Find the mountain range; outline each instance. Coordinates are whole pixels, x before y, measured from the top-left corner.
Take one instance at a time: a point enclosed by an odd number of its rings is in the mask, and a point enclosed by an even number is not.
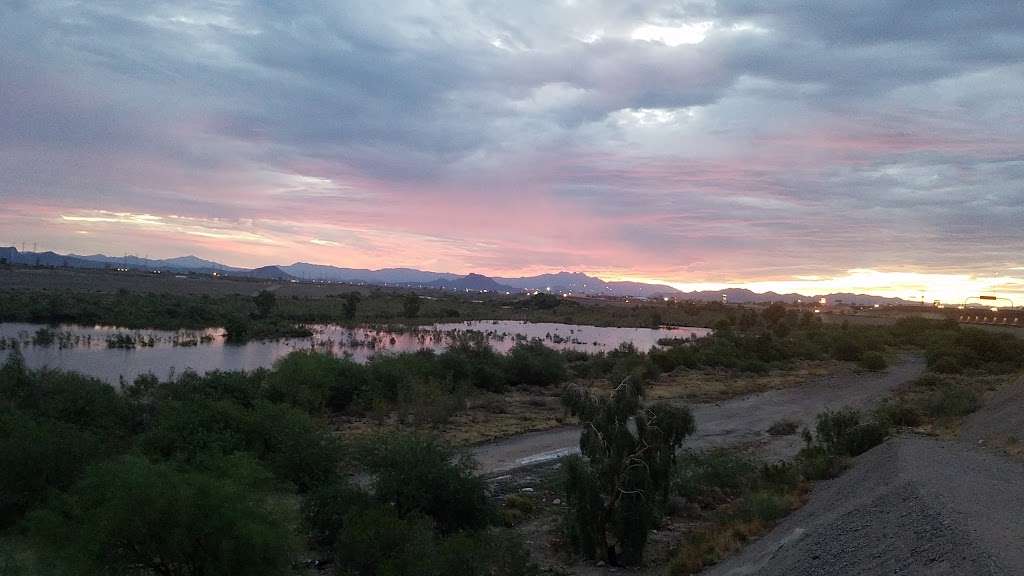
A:
[[[463,275],[406,268],[360,269],[299,262],[288,265],[273,265],[250,269],[234,267],[192,256],[163,259],[151,259],[134,256],[117,257],[100,254],[91,255],[59,254],[52,252],[22,252],[13,247],[0,247],[0,259],[12,264],[99,269],[123,267],[139,270],[206,273],[217,273],[230,276],[287,281],[318,281],[401,286],[476,292],[518,293],[535,291],[628,297],[671,297],[694,300],[719,301],[724,295],[728,303],[747,303],[826,299],[833,302],[867,305],[882,304],[910,304],[906,300],[864,294],[838,293],[811,296],[794,293],[781,294],[773,292],[757,293],[743,288],[729,288],[718,290],[684,292],[667,285],[625,281],[607,281],[579,272],[562,272],[523,277],[490,277],[474,273]]]

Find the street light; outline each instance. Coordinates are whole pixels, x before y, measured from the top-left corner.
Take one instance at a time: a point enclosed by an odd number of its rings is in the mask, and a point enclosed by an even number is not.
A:
[[[1011,310],[1015,308],[1013,301],[1009,298],[999,297],[991,295],[982,295],[980,296],[973,296],[965,298],[963,303],[963,307],[966,308],[969,300],[975,299],[983,301],[1004,301],[1008,302]]]

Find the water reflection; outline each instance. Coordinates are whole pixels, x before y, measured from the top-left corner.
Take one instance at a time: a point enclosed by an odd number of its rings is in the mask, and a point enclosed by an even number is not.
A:
[[[54,327],[21,323],[0,323],[0,357],[15,345],[21,347],[27,363],[32,368],[50,367],[76,371],[116,383],[123,377],[127,382],[144,373],[152,373],[163,378],[188,369],[203,373],[215,370],[249,370],[270,366],[279,358],[295,350],[314,349],[365,362],[375,354],[405,352],[427,349],[441,351],[459,339],[469,339],[487,343],[498,352],[507,352],[518,342],[538,338],[552,348],[594,352],[610,350],[628,341],[643,351],[655,346],[660,338],[694,338],[706,335],[710,330],[703,328],[676,327],[659,329],[602,327],[549,323],[530,323],[519,321],[473,321],[413,327],[346,327],[334,325],[310,325],[313,337],[232,344],[226,343],[222,329],[168,331],[158,330],[134,330],[105,326],[62,325]]]

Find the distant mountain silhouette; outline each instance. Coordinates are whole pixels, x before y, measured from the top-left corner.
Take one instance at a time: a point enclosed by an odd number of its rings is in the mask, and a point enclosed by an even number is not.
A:
[[[508,292],[518,293],[520,291],[511,286],[500,284],[493,279],[476,273],[471,273],[463,277],[451,279],[439,279],[425,284],[425,286],[434,288],[465,291],[488,292],[495,292],[499,293]]]
[[[290,265],[279,267],[285,272],[301,279],[359,283],[383,284],[429,283],[439,279],[454,279],[460,276],[456,274],[430,272],[407,268],[363,269],[344,268],[326,265],[313,264],[302,262],[297,262]]]
[[[124,257],[108,256],[103,254],[87,255],[72,255],[70,257],[106,264],[117,267],[126,265],[132,268],[143,268],[157,270],[204,271],[242,271],[246,269],[228,266],[212,261],[202,259],[193,255],[160,260],[143,258],[129,255]]]
[[[582,273],[559,272],[551,274],[542,274],[537,276],[513,278],[494,278],[497,282],[517,288],[531,290],[550,291],[554,293],[601,294],[616,296],[653,296],[661,294],[679,294],[678,290],[670,286],[626,281],[614,281],[610,282]]]
[[[228,266],[194,256],[188,256],[159,260],[141,258],[134,256],[116,257],[99,254],[86,256],[57,254],[53,252],[21,252],[13,247],[0,247],[0,257],[13,264],[84,268],[111,268],[125,266],[134,269],[180,271],[203,273],[218,272],[233,276],[288,281],[323,281],[462,290],[498,292],[547,291],[558,293],[654,298],[669,297],[685,300],[720,301],[724,294],[728,303],[747,303],[815,301],[823,297],[833,304],[840,302],[859,305],[890,304],[913,304],[903,299],[861,294],[841,293],[808,296],[795,293],[781,294],[773,292],[757,293],[744,288],[683,292],[667,285],[625,281],[607,281],[579,272],[561,272],[514,278],[489,277],[474,273],[466,275],[426,271],[408,268],[358,269],[298,262],[289,265],[271,266],[249,269]]]
[[[234,275],[245,277],[262,279],[291,281],[299,279],[294,276],[289,274],[277,266],[265,266],[256,269],[234,273]]]

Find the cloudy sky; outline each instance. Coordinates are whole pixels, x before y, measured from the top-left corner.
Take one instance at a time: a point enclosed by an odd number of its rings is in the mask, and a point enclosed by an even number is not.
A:
[[[0,244],[38,243],[40,249],[169,257],[192,253],[239,266],[306,261],[358,267],[411,266],[425,269],[507,275],[572,270],[613,278],[654,279],[688,287],[745,285],[760,289],[853,289],[904,296],[955,299],[984,290],[1024,298],[1024,10],[1020,0],[678,1],[365,1],[206,0],[193,2],[5,0],[0,9]]]

